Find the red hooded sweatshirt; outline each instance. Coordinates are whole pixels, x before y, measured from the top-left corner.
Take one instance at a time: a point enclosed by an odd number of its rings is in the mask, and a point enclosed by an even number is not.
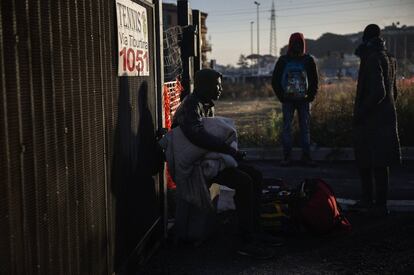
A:
[[[309,83],[307,94],[307,101],[311,102],[315,97],[317,93],[318,89],[318,74],[315,61],[313,57],[309,55],[305,54],[306,50],[304,37],[302,33],[294,33],[290,36],[288,48],[287,55],[282,55],[276,63],[275,68],[273,72],[272,79],[272,86],[274,90],[276,95],[281,102],[289,101],[289,99],[284,97],[284,89],[282,86],[282,79],[285,67],[288,62],[292,59],[300,59],[304,61]]]

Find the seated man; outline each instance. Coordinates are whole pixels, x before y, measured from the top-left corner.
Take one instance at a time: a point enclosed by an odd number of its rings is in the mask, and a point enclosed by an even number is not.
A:
[[[235,190],[235,194],[234,199],[237,213],[242,244],[238,250],[238,254],[246,255],[258,258],[269,258],[273,255],[270,251],[258,243],[262,242],[268,245],[277,246],[281,245],[281,241],[277,238],[260,233],[259,219],[260,197],[262,189],[262,174],[254,168],[242,162],[244,154],[227,144],[222,140],[212,135],[205,130],[202,121],[203,117],[214,117],[214,105],[213,101],[218,99],[222,91],[221,78],[221,74],[211,69],[203,69],[195,73],[194,92],[186,96],[174,115],[172,128],[179,126],[184,134],[190,142],[202,148],[212,151],[232,155],[238,162],[238,167],[225,168],[212,180],[220,185],[224,185]]]

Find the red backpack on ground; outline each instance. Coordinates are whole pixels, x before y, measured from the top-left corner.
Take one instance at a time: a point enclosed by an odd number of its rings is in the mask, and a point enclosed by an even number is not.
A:
[[[340,207],[337,202],[332,189],[326,182],[321,179],[307,179],[298,187],[297,194],[297,198],[294,204],[292,214],[294,218],[299,224],[304,226],[307,230],[318,234],[329,233],[335,231],[343,231],[347,232],[351,231],[351,225],[347,218],[342,215],[340,211]]]

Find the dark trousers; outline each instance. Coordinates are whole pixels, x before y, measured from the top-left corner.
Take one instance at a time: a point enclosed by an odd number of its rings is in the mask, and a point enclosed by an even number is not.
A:
[[[383,206],[386,206],[387,196],[388,192],[389,176],[389,167],[374,167],[372,168],[360,168],[359,172],[361,180],[362,190],[362,200],[367,202],[371,204],[375,198],[375,204]],[[375,197],[372,195],[375,187]]]
[[[253,167],[245,164],[239,164],[238,168],[227,168],[221,171],[214,180],[217,184],[223,185],[235,190],[235,194],[234,198],[238,219],[240,232],[243,238],[248,238],[253,233],[259,231],[259,222],[260,200],[262,189],[262,173]]]
[[[292,126],[294,115],[295,110],[297,110],[299,119],[300,135],[302,150],[303,154],[309,156],[310,154],[310,102],[286,102],[282,104],[283,121],[283,125],[282,140],[285,158],[286,157],[290,156],[292,149],[293,142],[292,139]]]

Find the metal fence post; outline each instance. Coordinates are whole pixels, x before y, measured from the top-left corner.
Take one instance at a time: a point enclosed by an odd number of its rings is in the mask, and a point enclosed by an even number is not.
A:
[[[195,45],[196,49],[195,48],[194,65],[194,73],[200,70],[202,67],[201,42],[201,27],[202,29],[201,22],[201,12],[198,10],[194,10],[192,11],[193,19],[193,24],[196,28],[196,41]]]
[[[183,99],[186,95],[190,93],[191,89],[191,79],[190,74],[191,70],[190,59],[190,53],[188,47],[186,47],[184,39],[182,44],[181,42],[181,52],[182,66],[181,83],[184,89],[184,90],[181,94],[180,98]],[[177,3],[178,25],[184,28],[190,25],[190,21],[189,6],[188,0],[178,0]],[[185,35],[183,30],[183,36]]]

